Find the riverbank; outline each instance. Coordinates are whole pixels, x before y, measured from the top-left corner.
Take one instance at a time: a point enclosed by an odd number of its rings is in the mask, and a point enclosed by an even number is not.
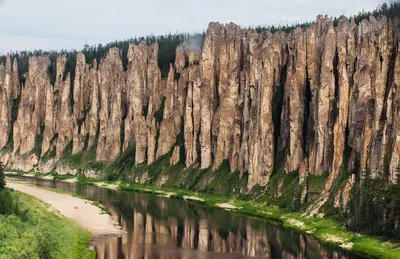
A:
[[[66,194],[60,193],[15,182],[8,181],[6,186],[23,193],[36,197],[50,206],[49,210],[61,215],[77,223],[78,225],[87,230],[94,236],[115,235],[121,235],[123,233],[118,226],[117,222],[114,222],[109,215],[105,214],[102,210],[91,203],[85,200]]]
[[[91,239],[91,234],[77,225],[73,222],[50,212],[48,205],[29,195],[7,188],[0,191],[0,258],[48,258],[93,259],[97,257],[94,251],[89,250],[88,245]]]
[[[310,218],[304,217],[298,212],[291,212],[280,208],[276,206],[269,206],[264,204],[256,199],[252,200],[240,200],[224,198],[219,196],[211,195],[183,190],[133,184],[114,182],[107,182],[84,178],[75,179],[71,178],[64,181],[76,181],[86,184],[94,184],[102,187],[114,189],[118,186],[118,189],[139,192],[150,193],[166,197],[186,200],[203,203],[212,207],[216,207],[242,214],[264,218],[271,220],[288,228],[294,229],[298,231],[314,237],[323,242],[334,246],[338,246],[351,251],[356,254],[377,258],[400,258],[400,244],[383,238],[350,232],[345,229],[344,224],[332,218]]]

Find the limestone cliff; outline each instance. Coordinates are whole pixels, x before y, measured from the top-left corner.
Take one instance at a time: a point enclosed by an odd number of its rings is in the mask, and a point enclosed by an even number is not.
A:
[[[145,164],[149,165],[166,155],[170,165],[182,164],[187,168],[216,170],[227,163],[230,167],[223,174],[239,174],[245,185],[241,192],[249,192],[255,187],[271,191],[269,183],[273,174],[298,174],[301,191],[301,202],[313,200],[307,194],[307,180],[309,176],[327,176],[325,186],[308,213],[315,214],[328,199],[343,170],[351,173],[335,197],[336,206],[345,206],[353,183],[367,175],[372,178],[383,177],[392,182],[397,181],[400,155],[399,97],[397,88],[400,84],[399,21],[382,16],[356,23],[342,16],[336,23],[327,17],[318,16],[314,24],[288,32],[255,31],[230,24],[210,23],[202,48],[194,48],[185,43],[178,46],[166,78],[162,78],[158,65],[159,47],[157,43],[130,45],[127,54],[116,48],[111,48],[102,60],[88,60],[83,53],[77,53],[74,74],[65,74],[66,56],[59,57],[53,65],[48,57],[31,57],[25,84],[19,81],[18,61],[7,57],[4,64],[0,64],[0,136],[1,160],[7,162],[10,167],[32,169],[51,158],[48,167],[64,166],[57,164],[67,150],[74,156],[93,148],[97,162],[110,163],[130,150],[134,150],[129,159],[132,167]],[[53,86],[49,73],[49,66],[57,67]],[[139,178],[144,181],[148,178],[147,172]],[[163,184],[169,176],[163,175]]]
[[[20,86],[17,60],[16,59],[12,62],[10,56],[6,56],[6,64],[0,64],[0,98],[1,102],[0,111],[1,124],[0,127],[0,149],[6,146],[12,136],[10,136],[12,131],[12,114],[13,100],[19,99],[21,89]]]

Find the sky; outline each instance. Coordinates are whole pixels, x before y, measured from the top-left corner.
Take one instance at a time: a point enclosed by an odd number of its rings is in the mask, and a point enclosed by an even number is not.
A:
[[[136,36],[157,35],[178,32],[201,32],[206,30],[209,22],[216,21],[223,23],[233,22],[242,26],[291,24],[297,21],[301,22],[314,20],[318,14],[331,16],[352,15],[362,10],[371,10],[385,1],[381,0],[63,0],[0,0],[0,55],[13,51],[40,49],[47,50],[72,49],[82,49],[85,44],[92,45],[130,38]]]

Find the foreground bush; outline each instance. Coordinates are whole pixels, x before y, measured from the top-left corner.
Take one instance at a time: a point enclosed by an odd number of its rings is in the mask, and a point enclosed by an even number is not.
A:
[[[95,258],[94,252],[88,250],[88,243],[90,240],[90,234],[76,226],[71,222],[65,219],[59,217],[47,211],[43,204],[31,197],[8,189],[4,189],[0,191],[0,258],[27,258],[31,259],[38,258]]]

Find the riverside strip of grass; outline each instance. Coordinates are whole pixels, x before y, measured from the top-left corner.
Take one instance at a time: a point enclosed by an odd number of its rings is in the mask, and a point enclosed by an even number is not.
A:
[[[8,189],[0,190],[0,259],[17,258],[71,258],[88,259],[95,258],[95,252],[88,249],[88,244],[91,238],[90,233],[82,229],[69,220],[56,215],[48,211],[45,204],[30,196]]]

